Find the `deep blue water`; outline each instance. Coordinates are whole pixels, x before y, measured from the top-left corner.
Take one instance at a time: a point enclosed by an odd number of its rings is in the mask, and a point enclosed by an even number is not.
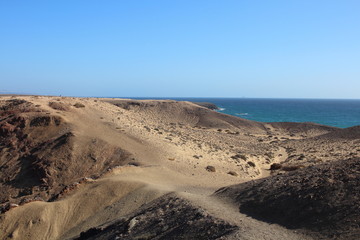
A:
[[[210,102],[215,104],[221,109],[220,112],[236,116],[247,119],[264,122],[313,122],[326,125],[344,128],[353,126],[360,125],[360,100],[318,99],[263,99],[241,98],[155,98],[158,99],[169,99],[202,102]],[[136,98],[139,99],[147,99],[145,98]]]

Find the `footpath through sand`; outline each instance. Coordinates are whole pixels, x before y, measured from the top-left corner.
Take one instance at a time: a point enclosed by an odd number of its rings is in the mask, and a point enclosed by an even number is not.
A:
[[[44,109],[51,115],[59,116],[69,124],[75,135],[105,142],[120,148],[132,154],[128,165],[113,167],[101,178],[82,185],[59,201],[51,202],[32,202],[11,210],[2,216],[0,229],[4,239],[71,239],[90,228],[102,225],[128,215],[152,201],[168,193],[173,193],[177,196],[188,200],[195,206],[203,209],[209,214],[239,227],[239,229],[223,239],[285,239],[310,239],[294,230],[289,230],[279,225],[259,221],[240,213],[238,207],[212,195],[219,188],[269,176],[270,164],[284,162],[289,156],[287,149],[273,142],[280,142],[282,138],[289,137],[282,129],[275,129],[272,125],[246,121],[216,113],[189,103],[180,103],[172,101],[125,101],[119,106],[93,98],[85,98],[29,97],[21,97]],[[60,102],[69,107],[70,111],[59,111],[49,106],[49,102]],[[76,109],[72,107],[76,103],[82,104],[86,107]]]

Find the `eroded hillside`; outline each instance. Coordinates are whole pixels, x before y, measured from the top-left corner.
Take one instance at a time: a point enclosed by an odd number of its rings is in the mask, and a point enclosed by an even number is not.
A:
[[[0,239],[96,239],[121,238],[170,239],[181,235],[185,240],[195,236],[200,239],[296,239],[332,238],[336,232],[353,231],[355,225],[340,221],[332,231],[315,229],[316,223],[329,221],[331,214],[326,211],[315,220],[310,217],[313,210],[304,211],[303,206],[320,206],[321,211],[331,204],[344,216],[341,209],[350,209],[354,214],[355,221],[358,214],[355,209],[347,208],[352,203],[357,206],[356,195],[340,195],[356,188],[357,160],[350,160],[360,156],[357,128],[341,129],[310,123],[261,123],[226,115],[192,103],[167,100],[138,100],[29,96],[1,97],[0,108],[0,180],[2,213],[0,217]],[[294,202],[293,196],[301,196],[299,201],[307,201],[305,205],[287,203]],[[285,225],[290,222],[284,215],[288,211],[297,225]],[[327,198],[317,198],[314,189],[322,190]],[[280,206],[283,201],[289,206],[276,216]],[[348,166],[353,169],[348,175],[342,174]],[[333,203],[330,197],[335,194],[340,197]],[[223,198],[224,194],[234,200],[229,202]],[[253,213],[253,209],[263,211],[267,214]],[[299,233],[298,228],[311,230]],[[345,201],[343,196],[353,196]],[[259,199],[250,199],[259,194]],[[219,188],[218,194],[212,195]],[[311,223],[312,229],[305,222]],[[254,187],[264,190],[257,191]]]

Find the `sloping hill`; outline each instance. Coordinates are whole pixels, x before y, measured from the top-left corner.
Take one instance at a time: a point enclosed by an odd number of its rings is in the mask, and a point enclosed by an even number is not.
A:
[[[360,139],[360,126],[353,126],[355,127],[351,127],[343,129],[339,129],[323,135],[317,137],[316,139],[320,139],[333,140],[338,141],[343,139],[344,140],[353,140]]]
[[[220,113],[217,112],[190,102],[182,102],[170,100],[104,100],[115,105],[128,110],[134,111],[145,116],[152,116],[166,122],[178,123],[201,127],[212,128],[237,128],[247,132],[265,132],[264,124]]]
[[[202,209],[194,206],[187,200],[180,198],[173,194],[168,194],[157,199],[143,207],[130,216],[113,222],[104,227],[92,228],[80,234],[79,240],[94,239],[98,240],[115,239],[165,239],[197,239],[202,240],[223,238],[228,234],[239,228],[222,220],[214,218]]]
[[[360,220],[360,159],[352,159],[323,164],[295,171],[291,173],[281,175],[277,175],[224,188],[218,190],[215,194],[220,197],[224,197],[230,199],[239,206],[240,212],[247,214],[252,217],[273,223],[278,223],[288,228],[308,230],[312,234],[317,233],[322,234],[317,238],[356,239],[360,239],[360,228],[359,224]]]
[[[120,237],[126,239],[140,238],[144,237],[166,239],[179,237],[188,238],[195,236],[200,239],[245,239],[249,240],[286,238],[290,240],[308,239],[304,234],[249,218],[224,201],[209,196],[218,188],[267,176],[272,173],[269,169],[272,164],[298,158],[294,151],[307,151],[308,145],[302,143],[319,135],[331,132],[337,129],[308,123],[261,123],[223,114],[192,103],[167,100],[131,100],[35,96],[13,97],[9,96],[0,99],[0,182],[1,192],[0,239],[73,239],[83,232],[82,237],[103,239]],[[340,157],[345,151],[343,140],[335,142],[340,147],[332,152]],[[327,145],[328,140],[319,140],[317,145],[308,143],[313,147]]]
[[[291,122],[271,122],[273,123],[269,123],[272,127],[287,134],[292,135],[304,135],[308,137],[321,135],[337,131],[338,129],[339,128],[319,124],[307,122],[303,123]]]
[[[129,154],[117,147],[100,139],[92,138],[74,133],[71,125],[58,115],[52,114],[27,101],[14,99],[0,102],[0,186],[0,201],[3,211],[9,208],[9,203],[16,204],[23,203],[37,199],[48,200],[55,199],[71,184],[82,181],[84,177],[96,178],[100,176],[112,167],[125,164]]]

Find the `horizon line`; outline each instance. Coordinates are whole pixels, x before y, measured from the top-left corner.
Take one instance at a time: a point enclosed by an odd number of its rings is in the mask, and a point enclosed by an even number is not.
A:
[[[160,96],[99,96],[87,95],[83,96],[79,95],[66,95],[58,94],[60,95],[50,94],[38,94],[24,93],[4,92],[0,92],[0,96],[8,96],[12,95],[17,96],[40,96],[57,97],[61,96],[62,97],[67,97],[90,98],[116,98],[133,99],[131,98],[140,99],[284,99],[307,100],[360,100],[360,98],[333,98],[311,97],[211,97],[213,96],[205,97],[188,97],[190,96],[182,97],[178,96],[174,97],[170,97],[168,96],[164,97]]]

